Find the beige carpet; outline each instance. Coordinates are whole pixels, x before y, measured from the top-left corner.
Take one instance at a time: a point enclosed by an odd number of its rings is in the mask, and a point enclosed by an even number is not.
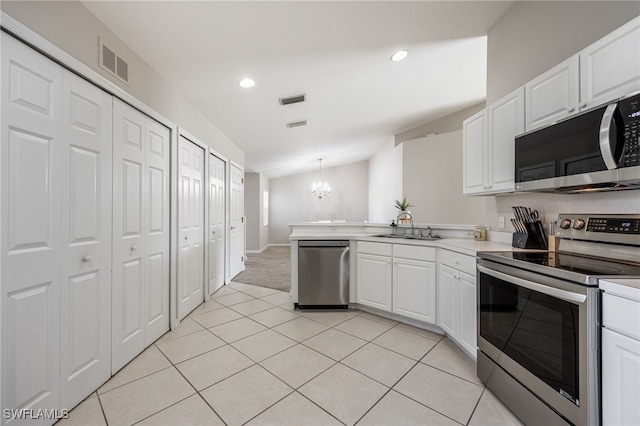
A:
[[[233,282],[237,282],[271,288],[284,291],[289,291],[291,286],[291,262],[290,247],[286,246],[269,247],[260,253],[252,254],[248,254],[245,263],[245,270],[232,279]]]

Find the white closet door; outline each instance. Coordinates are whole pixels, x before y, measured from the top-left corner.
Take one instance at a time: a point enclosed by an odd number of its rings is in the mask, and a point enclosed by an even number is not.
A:
[[[245,247],[244,226],[244,172],[236,166],[231,166],[231,195],[230,216],[231,222],[230,227],[231,231],[230,244],[230,276],[234,277],[244,270],[244,251]]]
[[[146,267],[145,272],[145,348],[169,330],[169,309],[170,223],[169,211],[170,207],[169,191],[170,177],[170,130],[164,126],[147,117],[146,124],[147,156],[146,154],[147,194],[146,204],[148,208],[144,222]]]
[[[62,255],[63,277],[61,288],[61,407],[71,409],[110,377],[111,364],[111,196],[112,144],[112,96],[66,70],[63,75],[63,144],[62,167],[63,172],[62,215]]]
[[[61,235],[62,139],[62,68],[9,36],[1,33],[2,120],[0,152],[1,212],[1,272],[2,376],[1,405],[3,409],[57,409],[60,402],[60,302],[62,239]],[[27,419],[10,424],[52,423],[48,420],[38,421]]]
[[[181,136],[179,146],[179,177],[180,181],[178,191],[179,213],[179,257],[178,261],[179,295],[178,320],[182,319],[204,300],[204,205],[204,150],[198,146]]]
[[[147,191],[147,175],[144,170],[145,166],[145,116],[115,98],[113,114],[113,264],[112,319],[112,374],[117,371],[144,349],[144,263],[145,244],[143,222],[146,213]]]
[[[209,182],[209,202],[210,204],[209,213],[209,294],[213,294],[218,289],[224,285],[225,233],[225,162],[211,153],[209,160],[209,167],[210,171]]]
[[[169,329],[169,180],[170,130],[122,102],[114,99],[113,168],[113,230],[112,373],[116,372]]]

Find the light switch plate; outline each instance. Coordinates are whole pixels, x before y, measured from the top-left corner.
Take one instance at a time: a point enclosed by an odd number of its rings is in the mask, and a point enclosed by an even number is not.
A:
[[[498,225],[499,229],[504,229],[505,227],[505,217],[503,216],[499,216],[498,221]]]

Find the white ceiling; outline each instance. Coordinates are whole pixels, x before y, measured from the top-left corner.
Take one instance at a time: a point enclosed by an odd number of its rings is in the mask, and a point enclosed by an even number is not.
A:
[[[262,173],[271,178],[316,169],[319,158],[323,158],[323,168],[367,159],[396,134],[481,102],[486,94],[486,32],[514,2],[508,1],[389,1],[287,1],[283,2],[261,1],[83,1],[84,5],[245,152],[245,170]],[[306,103],[282,107],[278,102],[279,98],[302,93],[307,95]],[[388,59],[398,49],[408,49],[409,57],[395,64]],[[236,84],[243,76],[256,80],[256,87],[243,89]],[[309,119],[309,126],[289,129],[285,123]]]

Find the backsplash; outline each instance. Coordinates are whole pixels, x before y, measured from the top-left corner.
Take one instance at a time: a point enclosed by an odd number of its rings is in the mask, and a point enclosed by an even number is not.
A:
[[[501,231],[498,227],[498,216],[505,216],[506,227],[505,231],[513,232],[509,219],[514,217],[510,206],[517,205],[524,205],[538,210],[543,217],[543,223],[547,223],[556,219],[559,213],[629,213],[640,214],[640,190],[625,190],[627,191],[605,192],[586,194],[563,194],[527,193],[488,197],[487,202],[487,224],[492,230]]]

